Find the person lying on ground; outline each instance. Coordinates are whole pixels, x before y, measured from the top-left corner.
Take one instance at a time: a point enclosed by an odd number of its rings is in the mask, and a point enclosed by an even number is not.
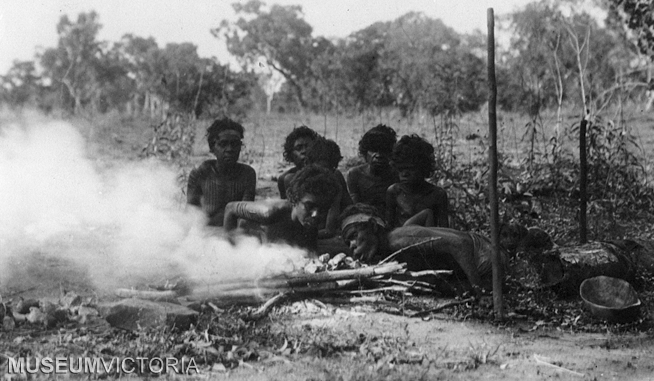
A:
[[[281,199],[286,199],[286,192],[292,179],[298,171],[304,167],[305,163],[307,150],[309,146],[314,140],[318,138],[318,134],[313,130],[306,126],[301,126],[294,129],[286,138],[283,147],[283,156],[286,161],[294,164],[294,166],[283,173],[278,179],[278,188]]]
[[[353,257],[367,263],[376,263],[396,251],[402,249],[407,249],[395,258],[398,262],[407,262],[407,267],[410,271],[433,270],[454,270],[454,279],[466,282],[475,292],[492,289],[492,272],[491,257],[493,250],[489,239],[479,234],[459,231],[448,228],[405,225],[391,230],[379,212],[373,207],[363,204],[355,204],[345,209],[340,217],[341,235],[353,252]],[[501,249],[501,265],[506,266],[506,253]],[[419,245],[409,248],[413,244]]]
[[[347,184],[350,195],[354,203],[363,203],[371,205],[381,210],[386,210],[386,192],[389,186],[399,181],[398,175],[391,167],[389,161],[396,139],[396,132],[391,128],[380,123],[365,133],[359,143],[359,155],[365,159],[365,164],[350,169],[347,174]]]
[[[417,135],[405,135],[394,145],[391,161],[393,167],[399,175],[399,181],[388,188],[386,194],[386,219],[392,228],[407,225],[419,225],[427,227],[449,227],[448,214],[448,199],[445,190],[425,180],[433,175],[435,167],[434,149],[431,144]]]
[[[239,218],[245,220],[247,226],[257,225],[259,229],[255,231],[249,230],[242,233],[253,235],[258,235],[262,242],[284,243],[303,248],[309,251],[315,251],[317,247],[318,233],[318,226],[323,223],[331,206],[336,198],[339,191],[339,184],[335,177],[328,170],[315,165],[305,167],[296,173],[287,190],[287,200],[268,200],[248,202],[232,202],[227,204],[224,222],[224,227],[227,232],[236,232]]]
[[[331,207],[328,213],[325,225],[320,227],[319,236],[320,239],[331,238],[337,235],[338,231],[338,218],[340,214],[345,208],[353,203],[347,189],[345,178],[337,168],[342,158],[338,144],[332,140],[319,137],[309,146],[306,155],[306,165],[314,164],[327,169],[336,177],[340,186],[338,194],[334,203]]]
[[[207,130],[207,140],[209,148],[215,159],[204,161],[201,165],[190,172],[187,185],[187,203],[201,208],[208,219],[208,226],[222,226],[225,208],[228,203],[234,201],[254,201],[256,185],[256,177],[255,170],[246,164],[238,163],[244,135],[244,129],[242,125],[228,118],[215,120]]]

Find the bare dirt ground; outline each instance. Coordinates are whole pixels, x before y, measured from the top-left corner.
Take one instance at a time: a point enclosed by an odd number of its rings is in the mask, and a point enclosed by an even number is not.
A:
[[[290,324],[300,327],[306,331],[325,330],[336,336],[353,337],[360,335],[379,338],[334,359],[305,359],[288,364],[278,365],[255,376],[254,371],[240,371],[233,375],[247,379],[348,379],[366,378],[375,379],[375,375],[391,379],[405,375],[407,379],[478,379],[539,380],[544,379],[651,380],[654,376],[654,356],[651,351],[652,340],[650,336],[643,334],[616,335],[612,334],[570,334],[551,327],[502,327],[471,321],[455,321],[443,313],[426,319],[413,319],[371,311],[365,307],[321,309],[308,316],[287,316],[276,324]],[[356,361],[358,351],[380,359],[376,363]],[[387,342],[404,347],[399,353],[388,354],[383,351]],[[544,365],[547,361],[555,366]]]
[[[237,316],[241,310],[205,311],[203,317],[212,321],[207,331],[196,329],[198,338],[214,331],[216,337],[206,342],[229,356],[214,357],[212,361],[200,352],[193,352],[200,364],[199,378],[247,380],[401,380],[409,379],[442,380],[502,379],[507,380],[581,379],[596,380],[654,380],[654,342],[651,331],[625,330],[618,326],[604,324],[605,333],[583,333],[573,326],[567,329],[552,323],[513,314],[502,324],[468,317],[480,306],[468,304],[422,317],[407,317],[408,307],[427,309],[445,300],[429,297],[409,297],[395,295],[379,303],[331,303],[327,300],[305,299],[280,305],[261,321],[248,325],[240,322],[227,330],[236,336],[240,326],[251,333],[230,341],[239,345],[221,345],[220,325]],[[22,324],[14,330],[0,332],[0,347],[4,356],[22,354],[62,356],[134,353],[128,351],[137,336],[140,343],[153,332],[127,334],[111,327],[99,318],[83,324],[73,322],[47,329],[39,325]],[[29,262],[14,263],[20,270],[3,292],[5,303],[20,297],[56,301],[63,287],[81,295],[106,301],[116,298],[108,294],[97,294],[84,271],[40,253],[32,256]],[[178,332],[167,337],[177,346],[187,343],[193,332]],[[232,357],[228,352],[241,354],[237,361],[225,361],[223,366],[219,360]],[[170,353],[161,344],[152,354]],[[576,319],[580,322],[588,321],[588,315],[584,312]],[[489,300],[483,300],[486,309],[490,306]],[[140,354],[153,348],[144,346]]]

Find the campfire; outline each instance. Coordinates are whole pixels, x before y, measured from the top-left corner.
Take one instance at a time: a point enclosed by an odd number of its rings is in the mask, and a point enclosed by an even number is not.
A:
[[[183,280],[167,282],[163,285],[150,285],[146,289],[122,288],[116,289],[116,295],[123,298],[134,298],[158,301],[182,300],[187,303],[200,302],[210,302],[214,305],[254,305],[264,303],[251,317],[261,317],[274,305],[280,301],[291,298],[326,297],[339,297],[392,291],[405,293],[412,292],[427,294],[439,293],[437,287],[429,279],[445,277],[453,273],[449,270],[407,271],[406,264],[390,260],[398,254],[397,252],[375,265],[366,265],[341,252],[332,257],[328,254],[312,259],[302,268],[292,272],[282,273],[264,277],[220,280],[209,282],[190,284]]]

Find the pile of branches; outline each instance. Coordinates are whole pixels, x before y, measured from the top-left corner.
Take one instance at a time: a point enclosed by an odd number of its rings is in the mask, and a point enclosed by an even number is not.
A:
[[[275,305],[282,301],[291,299],[322,298],[339,298],[386,292],[394,292],[408,294],[436,295],[440,292],[433,280],[452,274],[450,270],[428,270],[415,272],[407,271],[406,264],[392,261],[393,255],[378,264],[367,266],[342,253],[332,257],[326,254],[310,261],[299,271],[262,278],[230,279],[222,279],[209,283],[188,284],[182,281],[161,286],[151,286],[147,289],[117,289],[116,294],[121,297],[154,300],[178,300],[182,298],[189,303],[197,302],[208,303],[218,308],[227,306],[264,304],[248,317],[255,320],[265,315]]]

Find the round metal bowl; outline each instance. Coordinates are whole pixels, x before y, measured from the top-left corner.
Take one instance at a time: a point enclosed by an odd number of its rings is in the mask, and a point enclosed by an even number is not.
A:
[[[627,322],[636,319],[638,316],[641,303],[637,293],[629,283],[621,279],[604,276],[600,276],[584,280],[580,286],[580,295],[592,315],[596,318],[612,322]]]

